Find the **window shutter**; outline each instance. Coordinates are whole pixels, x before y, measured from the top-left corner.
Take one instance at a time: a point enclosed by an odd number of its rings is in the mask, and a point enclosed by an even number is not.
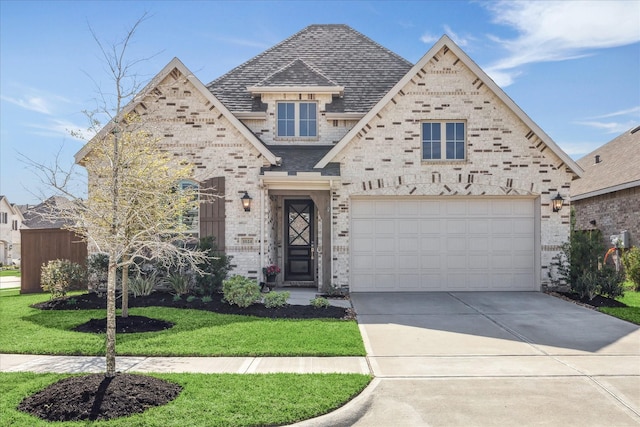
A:
[[[200,237],[214,236],[218,250],[225,251],[225,245],[225,177],[213,177],[201,183],[200,224]]]

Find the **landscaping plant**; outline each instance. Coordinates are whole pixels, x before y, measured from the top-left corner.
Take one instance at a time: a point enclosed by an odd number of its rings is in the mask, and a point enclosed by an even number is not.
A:
[[[261,299],[261,294],[259,285],[255,281],[239,275],[235,275],[223,282],[223,292],[224,298],[229,304],[236,305],[240,307],[247,307]]]
[[[231,257],[218,250],[213,236],[200,238],[198,248],[207,255],[207,259],[198,265],[203,274],[196,275],[195,291],[200,295],[206,296],[210,296],[222,289],[222,283],[227,277],[228,273],[231,269]]]
[[[634,246],[624,253],[622,257],[622,262],[624,267],[627,280],[633,283],[635,291],[640,291],[640,248]]]
[[[41,271],[41,286],[44,291],[51,293],[51,298],[55,298],[65,296],[68,291],[82,284],[86,276],[85,269],[78,264],[68,260],[58,260],[52,260],[42,266]]]
[[[270,292],[265,295],[263,301],[265,307],[270,308],[280,308],[285,306],[288,304],[287,301],[290,296],[290,292]]]
[[[326,298],[322,297],[317,297],[311,300],[310,299],[310,304],[315,308],[327,308],[330,306],[330,302]]]
[[[129,289],[134,297],[150,295],[154,289],[156,281],[156,275],[154,274],[144,277],[139,274],[129,280]]]

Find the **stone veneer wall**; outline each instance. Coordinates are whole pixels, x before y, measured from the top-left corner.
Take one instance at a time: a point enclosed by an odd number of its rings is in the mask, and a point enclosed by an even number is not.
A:
[[[605,247],[611,247],[610,236],[626,229],[629,233],[629,246],[640,246],[640,186],[626,189],[571,202],[575,210],[576,230],[600,229],[603,235]],[[590,224],[592,220],[596,221],[595,225]]]
[[[541,283],[546,286],[549,266],[552,258],[568,238],[569,226],[569,203],[560,213],[552,213],[549,200],[559,192],[567,198],[572,175],[563,162],[492,92],[448,49],[444,48],[420,70],[392,101],[362,129],[336,158],[341,164],[342,181],[332,189],[333,207],[333,282],[337,287],[348,287],[349,269],[349,210],[351,197],[368,195],[437,196],[527,196],[540,199],[541,237]],[[421,123],[428,120],[465,120],[467,135],[467,160],[459,162],[444,161],[434,162],[421,160]]]

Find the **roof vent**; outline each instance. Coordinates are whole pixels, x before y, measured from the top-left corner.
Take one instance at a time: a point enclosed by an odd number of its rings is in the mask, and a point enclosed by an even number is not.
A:
[[[595,155],[595,164],[597,164],[601,162],[601,160],[600,155]]]

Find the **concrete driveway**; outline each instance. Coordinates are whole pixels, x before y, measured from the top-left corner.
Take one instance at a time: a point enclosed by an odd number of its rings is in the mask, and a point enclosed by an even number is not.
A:
[[[527,292],[462,292],[458,293],[353,293],[352,297],[372,370],[376,377],[363,411],[347,423],[357,426],[502,426],[509,425],[592,426],[640,426],[640,327],[541,293]]]

